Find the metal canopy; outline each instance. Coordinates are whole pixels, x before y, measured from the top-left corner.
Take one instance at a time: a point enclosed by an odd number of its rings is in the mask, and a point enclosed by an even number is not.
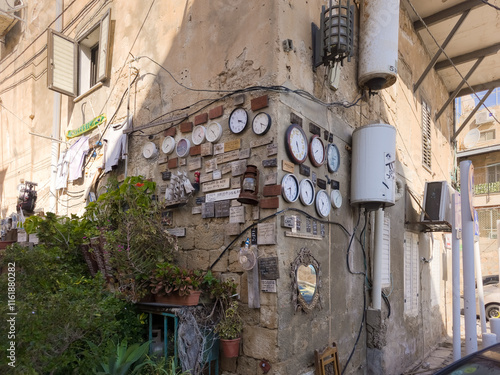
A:
[[[449,0],[445,1],[427,0],[404,0],[404,4],[418,33],[431,57],[431,61],[427,68],[417,73],[420,75],[415,82],[414,88],[415,92],[420,85],[427,77],[429,70],[434,69],[439,74],[450,94],[449,98],[437,112],[437,119],[454,98],[476,92],[492,89],[500,86],[500,12],[487,4],[482,0]],[[487,0],[490,4],[500,7],[500,0]],[[457,138],[458,130],[452,138]],[[458,68],[460,75],[456,70],[453,64]],[[424,22],[427,26],[429,31],[425,28]],[[415,14],[414,8],[419,15]]]

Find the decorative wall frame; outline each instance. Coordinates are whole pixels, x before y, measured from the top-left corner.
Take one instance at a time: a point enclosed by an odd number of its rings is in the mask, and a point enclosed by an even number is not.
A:
[[[291,265],[290,275],[292,280],[292,300],[295,311],[302,309],[301,310],[307,313],[311,312],[317,305],[321,310],[322,304],[320,292],[321,286],[321,273],[319,263],[310,252],[310,250],[304,247],[300,250],[299,254]]]

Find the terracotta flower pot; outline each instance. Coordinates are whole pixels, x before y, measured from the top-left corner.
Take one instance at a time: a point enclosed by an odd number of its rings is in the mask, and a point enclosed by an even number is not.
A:
[[[239,356],[239,349],[241,338],[240,338],[230,340],[224,339],[220,339],[220,341],[222,353],[226,358],[234,358]]]
[[[166,295],[162,295],[156,294],[155,297],[155,301],[158,303],[181,306],[194,306],[198,305],[201,291],[191,291],[190,295],[184,296],[180,296],[177,292]]]

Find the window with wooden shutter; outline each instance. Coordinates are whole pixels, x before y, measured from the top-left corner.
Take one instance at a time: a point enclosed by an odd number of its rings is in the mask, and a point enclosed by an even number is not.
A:
[[[431,111],[429,106],[426,102],[422,101],[422,162],[423,166],[430,170],[432,166],[431,137]]]
[[[100,21],[100,32],[99,45],[98,62],[97,66],[98,68],[97,81],[103,81],[108,78],[108,66],[109,52],[110,22],[110,8]]]
[[[419,266],[418,235],[414,233],[406,232],[404,238],[404,310],[405,314],[413,316],[418,315],[419,287]]]
[[[77,42],[74,40],[60,33],[50,30],[48,32],[48,88],[66,95],[72,96],[76,96],[77,90]]]

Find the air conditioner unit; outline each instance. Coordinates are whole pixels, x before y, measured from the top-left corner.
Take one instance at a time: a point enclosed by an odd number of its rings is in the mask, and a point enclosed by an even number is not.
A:
[[[455,191],[449,185],[446,181],[435,181],[431,182],[426,182],[424,192],[423,211],[421,215],[421,222],[430,224],[447,223],[451,229],[452,219],[452,205],[453,201],[452,196]]]
[[[479,125],[494,121],[493,120],[493,114],[488,111],[484,110],[476,113],[475,118],[476,125]]]

